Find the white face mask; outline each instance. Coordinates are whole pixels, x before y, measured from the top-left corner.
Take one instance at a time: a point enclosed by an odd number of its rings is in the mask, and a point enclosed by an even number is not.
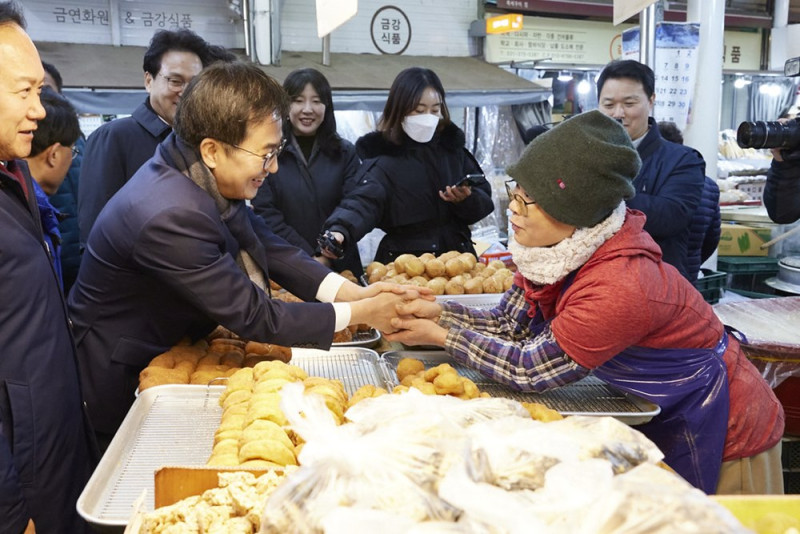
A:
[[[420,143],[426,143],[431,140],[441,117],[428,113],[416,115],[409,115],[405,117],[402,123],[402,127],[406,134],[412,139]]]

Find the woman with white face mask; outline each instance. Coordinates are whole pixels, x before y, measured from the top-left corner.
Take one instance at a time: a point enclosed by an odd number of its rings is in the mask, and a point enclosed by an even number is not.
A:
[[[393,82],[377,130],[362,137],[356,142],[356,149],[363,162],[357,185],[328,219],[324,227],[343,245],[356,242],[376,226],[387,233],[378,247],[375,260],[388,263],[402,253],[421,254],[427,252],[438,254],[451,250],[475,253],[469,227],[494,211],[490,186],[476,160],[465,147],[464,132],[451,122],[445,99],[445,92],[437,75],[429,69],[415,67],[401,71]],[[470,185],[460,185],[467,175],[476,175]]]
[[[334,113],[330,84],[323,74],[311,67],[292,71],[282,83],[290,99],[289,119],[283,121],[283,136],[287,144],[278,157],[279,169],[270,175],[251,203],[256,213],[263,218],[274,232],[337,272],[347,269],[359,277],[363,271],[356,243],[344,249],[344,258],[332,260],[322,257],[316,240],[327,218],[338,205],[347,190],[352,189],[360,164],[353,144],[338,135]]]

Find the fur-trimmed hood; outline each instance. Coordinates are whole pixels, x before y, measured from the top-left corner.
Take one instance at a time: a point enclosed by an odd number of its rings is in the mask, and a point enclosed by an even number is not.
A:
[[[356,150],[359,157],[364,160],[386,155],[391,156],[401,156],[405,154],[411,149],[422,144],[412,140],[403,132],[403,143],[399,145],[393,143],[384,137],[381,131],[373,131],[359,138],[356,144]],[[465,146],[465,134],[459,127],[452,123],[448,123],[429,143],[438,143],[444,150],[455,151]]]

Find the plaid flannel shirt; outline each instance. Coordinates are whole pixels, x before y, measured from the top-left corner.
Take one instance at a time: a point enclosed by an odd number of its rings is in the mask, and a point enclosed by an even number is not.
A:
[[[444,348],[459,362],[475,369],[496,381],[520,391],[532,391],[541,392],[573,382],[587,376],[590,370],[581,366],[569,357],[559,346],[547,321],[537,335],[533,331],[542,321],[528,316],[530,305],[525,301],[522,289],[514,285],[502,298],[498,306],[488,310],[467,307],[455,302],[444,303],[439,325],[449,330]]]

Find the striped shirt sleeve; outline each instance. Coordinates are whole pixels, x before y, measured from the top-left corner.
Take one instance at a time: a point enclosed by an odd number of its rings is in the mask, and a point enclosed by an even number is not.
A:
[[[589,374],[590,370],[581,366],[564,353],[547,323],[537,335],[533,335],[531,328],[532,320],[527,313],[529,306],[525,301],[521,290],[515,287],[504,295],[499,305],[489,310],[466,307],[456,303],[446,303],[438,324],[448,329],[445,348],[458,362],[473,368],[494,380],[519,391],[532,391],[541,392],[579,380]]]

